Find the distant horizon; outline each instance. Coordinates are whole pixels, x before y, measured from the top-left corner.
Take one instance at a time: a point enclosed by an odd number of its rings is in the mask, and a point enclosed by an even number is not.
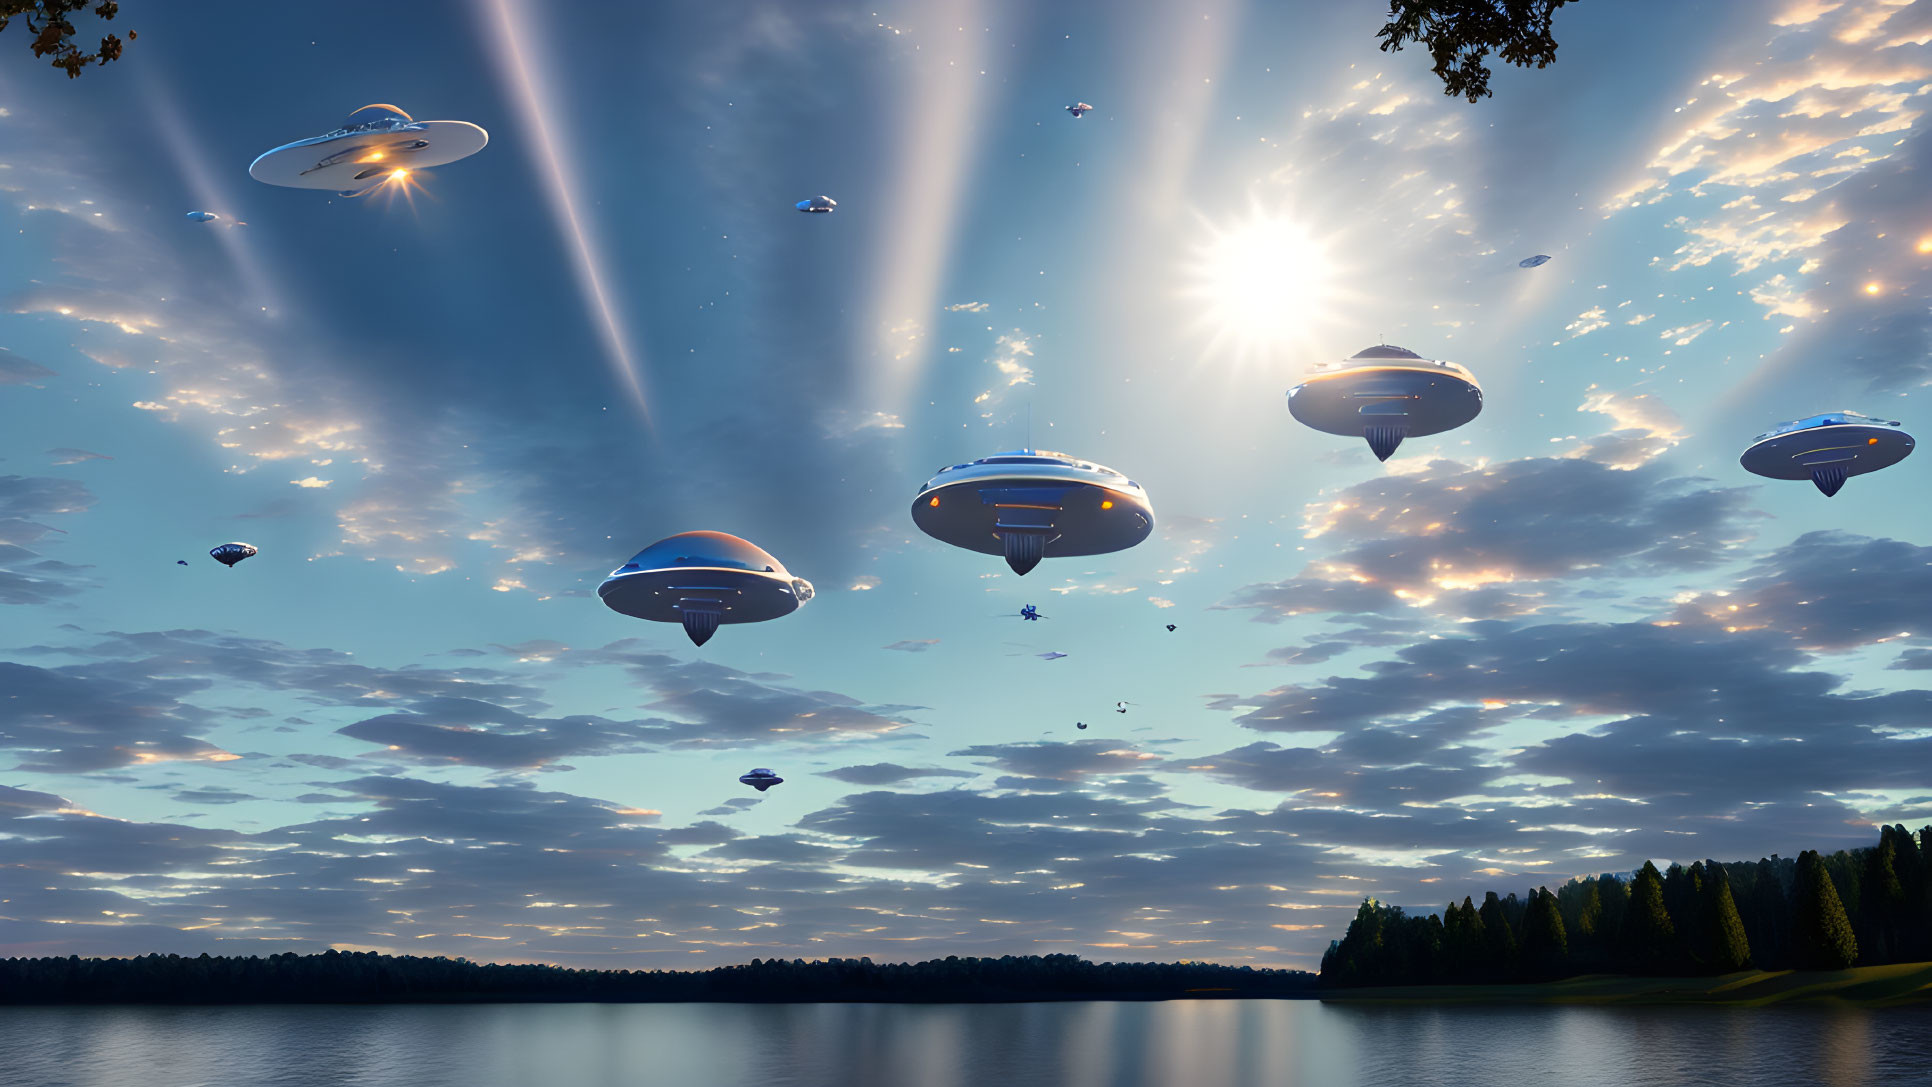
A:
[[[1881,825],[1932,825],[1932,451],[1848,478],[1768,478],[1742,466],[1754,434],[1845,408],[1892,420],[1871,458],[1932,434],[1932,0],[1634,0],[1560,5],[1547,68],[1494,64],[1490,98],[1446,96],[1426,44],[1383,52],[1375,3],[742,0],[738,5],[591,4],[562,19],[534,0],[245,6],[229,11],[129,0],[111,23],[126,52],[71,79],[33,54],[21,19],[0,41],[0,861],[0,956],[368,950],[555,965],[707,967],[759,958],[1045,954],[1314,970],[1365,901],[1449,903],[1642,866],[1861,848]],[[702,530],[736,535],[773,560],[737,567],[773,614],[725,609],[721,584],[615,611],[597,588],[653,542]],[[1291,411],[1290,389],[1378,340],[1454,366],[1386,380],[1446,382],[1454,425],[1429,434],[1398,388],[1357,388],[1323,430]],[[934,473],[1026,443],[1066,451],[1081,490],[983,495],[930,514]],[[334,131],[367,104],[420,169],[349,155],[327,165],[263,154]],[[1071,521],[1075,493],[1101,555],[1038,555]],[[675,545],[655,578],[703,565]]]

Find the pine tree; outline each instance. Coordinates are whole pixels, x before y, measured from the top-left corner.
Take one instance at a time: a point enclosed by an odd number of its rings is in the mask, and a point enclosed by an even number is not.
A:
[[[1784,891],[1776,855],[1759,861],[1754,874],[1747,907],[1743,912],[1747,936],[1756,964],[1763,969],[1783,969],[1789,966],[1789,930],[1790,906]]]
[[[1730,973],[1746,969],[1751,965],[1750,947],[1743,922],[1737,908],[1729,880],[1721,866],[1713,865],[1707,872],[1704,885],[1703,922],[1701,926],[1705,941],[1704,957],[1707,968],[1718,974]]]
[[[1876,963],[1895,961],[1893,953],[1905,905],[1905,891],[1898,873],[1899,848],[1890,827],[1882,827],[1879,844],[1865,852],[1865,863],[1862,881],[1863,897],[1857,930],[1860,944],[1868,961]]]
[[[1460,906],[1451,902],[1444,916],[1443,949],[1443,976],[1446,981],[1465,982],[1475,979],[1482,956],[1482,929],[1476,910],[1470,898],[1466,896]]]
[[[1514,975],[1516,963],[1516,942],[1502,902],[1492,890],[1487,893],[1479,912],[1483,936],[1483,959],[1480,972],[1494,981]]]
[[[1795,965],[1801,970],[1842,970],[1850,967],[1858,958],[1857,941],[1829,871],[1817,851],[1801,852],[1797,863],[1792,920],[1792,942]]]
[[[1556,897],[1545,888],[1532,894],[1525,917],[1521,956],[1525,976],[1536,979],[1547,979],[1565,976],[1569,958],[1567,935]]]
[[[1626,969],[1641,973],[1670,973],[1681,969],[1676,954],[1676,928],[1664,903],[1663,878],[1652,862],[1646,861],[1630,884],[1630,899],[1620,935],[1621,965]]]
[[[1587,940],[1594,941],[1599,935],[1603,920],[1604,909],[1601,894],[1596,880],[1592,879],[1587,882],[1583,900],[1578,919],[1577,928],[1580,935]]]

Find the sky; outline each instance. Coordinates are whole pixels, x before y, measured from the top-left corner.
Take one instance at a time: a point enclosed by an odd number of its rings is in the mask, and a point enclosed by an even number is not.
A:
[[[1932,430],[1932,135],[1932,0],[1626,0],[1566,5],[1553,67],[1497,70],[1486,101],[1444,97],[1424,51],[1378,52],[1379,3],[734,0],[720,4],[574,5],[567,21],[534,0],[243,6],[227,12],[129,0],[113,29],[139,31],[122,60],[70,81],[0,35],[0,955],[377,951],[630,968],[693,968],[765,958],[1038,954],[1314,968],[1365,896],[1423,909],[1640,865],[1865,845],[1879,823],[1932,823],[1932,524],[1925,453],[1831,497],[1743,472],[1738,453],[1774,422],[1849,408]],[[919,533],[910,501],[938,467],[1032,444],[1117,468],[1145,486],[1158,522],[1147,542],[1115,555],[1047,560],[1027,576]],[[680,630],[605,609],[597,583],[651,541],[699,528],[745,536],[819,590],[798,613],[691,645]],[[1467,366],[1485,389],[1480,417],[1377,462],[1364,444],[1297,425],[1283,395],[1312,367],[1384,341]],[[247,164],[374,101],[488,129],[484,151],[362,199],[254,183]],[[230,571],[205,554],[230,539],[261,551]],[[756,765],[787,779],[762,795],[735,780]],[[838,211],[801,216],[792,203],[823,193]]]

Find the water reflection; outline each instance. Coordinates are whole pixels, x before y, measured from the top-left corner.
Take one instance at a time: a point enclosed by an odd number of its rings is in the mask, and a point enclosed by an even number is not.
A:
[[[1818,1084],[1836,1087],[1932,1082],[1932,1007],[1867,1011],[1845,1008],[1393,1007],[1290,1001],[974,1005],[520,1005],[376,1007],[0,1009],[0,1048],[7,1087],[213,1087],[245,1084],[272,1087],[719,1087],[761,1084],[776,1087],[1386,1087],[1541,1082],[1558,1073],[1567,1087]]]

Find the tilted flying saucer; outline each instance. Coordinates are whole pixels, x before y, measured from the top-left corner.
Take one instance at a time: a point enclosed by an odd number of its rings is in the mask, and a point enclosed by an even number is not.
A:
[[[254,179],[278,186],[337,191],[355,196],[397,176],[405,176],[411,171],[444,165],[467,157],[485,148],[489,137],[482,127],[463,121],[416,121],[397,106],[375,103],[355,111],[341,127],[323,135],[287,144],[262,154],[248,169]]]
[[[1081,118],[1084,113],[1092,111],[1095,107],[1084,102],[1077,102],[1064,108],[1076,119]]]
[[[614,572],[599,586],[598,595],[610,608],[625,615],[654,621],[681,623],[694,644],[703,646],[721,624],[761,622],[793,613],[815,594],[810,582],[793,576],[774,557],[746,540],[718,531],[693,531],[670,536],[647,547]]]
[[[211,549],[209,553],[212,558],[231,569],[240,562],[257,554],[259,550],[252,545],[240,542],[229,542]]]
[[[1912,452],[1915,442],[1898,421],[1887,421],[1844,410],[1787,422],[1755,437],[1739,460],[1747,471],[1769,478],[1789,480],[1810,479],[1827,498],[1836,494],[1850,476],[1870,473],[1896,464]]]
[[[740,782],[753,787],[762,793],[771,787],[783,783],[784,779],[767,768],[755,768],[739,777]]]
[[[1364,437],[1379,460],[1387,460],[1406,437],[1430,435],[1452,430],[1474,419],[1482,411],[1482,389],[1466,369],[1456,363],[1426,359],[1404,348],[1378,344],[1338,363],[1321,366],[1288,392],[1290,411],[1303,424],[1326,433]]]
[[[1140,543],[1151,533],[1155,515],[1141,486],[1110,468],[1044,450],[1019,450],[944,468],[920,488],[911,508],[912,518],[921,530],[942,542],[980,553],[1002,555],[1016,574],[1025,575],[1043,558],[1094,555],[1124,550]]]
[[[820,195],[796,202],[795,207],[798,211],[808,213],[830,213],[836,210],[837,202],[828,196]]]

